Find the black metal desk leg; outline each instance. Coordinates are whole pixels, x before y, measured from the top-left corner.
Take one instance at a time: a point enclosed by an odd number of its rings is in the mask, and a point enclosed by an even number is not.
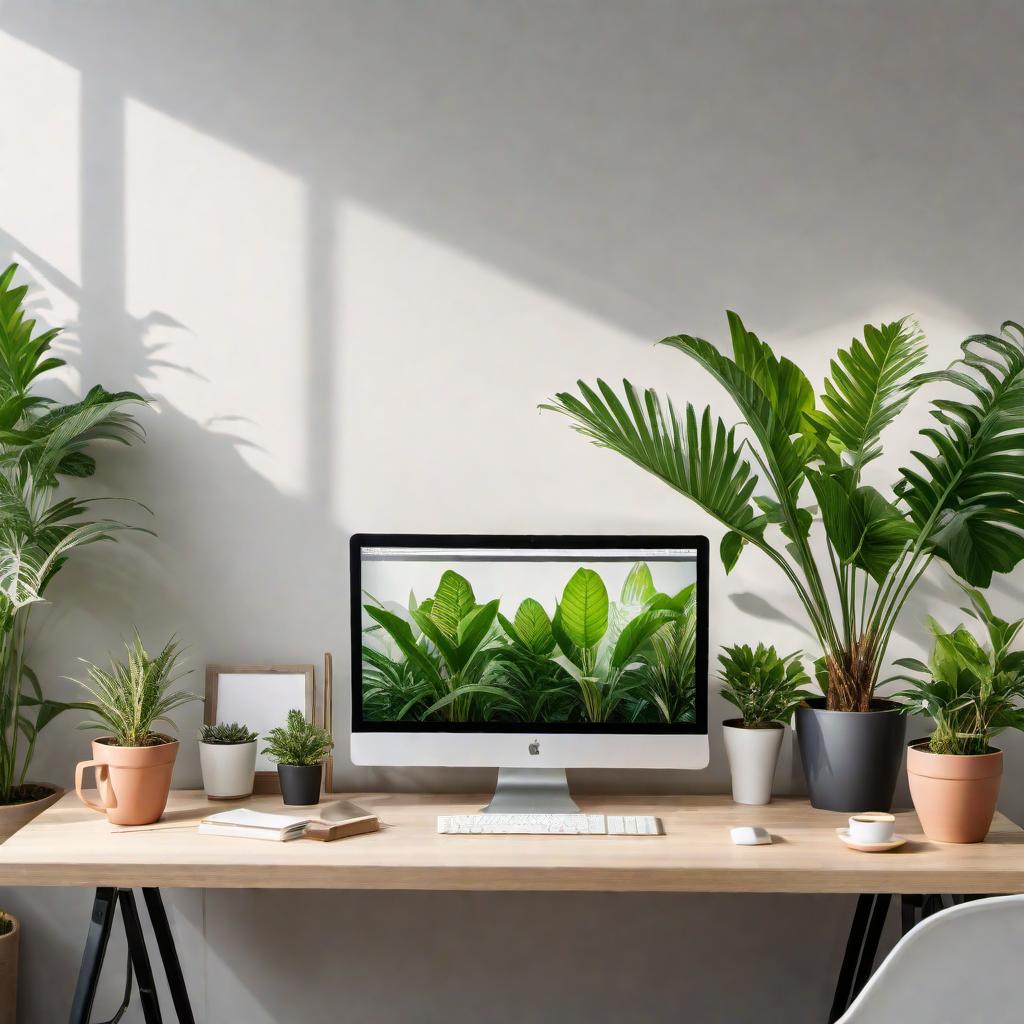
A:
[[[96,890],[90,924],[71,1009],[70,1024],[88,1024],[116,908],[117,892],[115,888],[104,887]]]
[[[132,962],[137,981],[146,1024],[163,1024],[152,970],[133,892],[128,889],[122,889],[119,893],[122,914]]]
[[[877,953],[879,942],[891,901],[890,894],[863,894],[859,897],[836,987],[833,1003],[828,1018],[830,1024],[839,1020],[863,987],[870,975]]]
[[[194,1019],[183,974],[159,889],[155,888],[143,888],[143,893],[158,946],[179,1024],[194,1024]]]

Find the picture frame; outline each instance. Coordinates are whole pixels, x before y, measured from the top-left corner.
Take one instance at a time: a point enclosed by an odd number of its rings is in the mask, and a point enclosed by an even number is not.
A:
[[[316,722],[315,669],[313,664],[273,665],[241,664],[218,664],[206,665],[204,723],[208,725],[234,721],[242,722],[259,734],[261,748],[264,735],[272,728],[283,725],[289,710],[299,706],[309,722]],[[280,792],[278,772],[258,747],[254,794],[276,794]]]

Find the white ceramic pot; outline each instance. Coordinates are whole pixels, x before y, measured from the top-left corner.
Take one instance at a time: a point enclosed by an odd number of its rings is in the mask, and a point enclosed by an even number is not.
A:
[[[726,751],[731,773],[733,798],[736,803],[748,805],[761,805],[770,803],[775,771],[784,733],[784,726],[779,723],[770,723],[762,727],[744,728],[741,719],[723,721],[723,732]]]
[[[199,745],[201,766],[205,791],[210,799],[240,799],[253,794],[255,767],[258,740],[242,744],[213,744],[200,741]]]

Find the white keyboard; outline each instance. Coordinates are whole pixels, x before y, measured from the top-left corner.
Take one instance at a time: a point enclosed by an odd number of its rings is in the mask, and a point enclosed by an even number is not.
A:
[[[610,816],[578,813],[574,814],[504,814],[438,815],[438,834],[529,834],[650,836],[665,835],[662,823],[658,817],[637,815]]]

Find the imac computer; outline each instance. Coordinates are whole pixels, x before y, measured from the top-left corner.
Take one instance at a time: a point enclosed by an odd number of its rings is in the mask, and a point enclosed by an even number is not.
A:
[[[578,810],[569,793],[564,770],[585,767],[697,769],[707,767],[709,756],[707,718],[708,542],[704,536],[525,536],[357,534],[351,538],[352,758],[359,765],[498,767],[498,787],[487,812],[568,813]]]

